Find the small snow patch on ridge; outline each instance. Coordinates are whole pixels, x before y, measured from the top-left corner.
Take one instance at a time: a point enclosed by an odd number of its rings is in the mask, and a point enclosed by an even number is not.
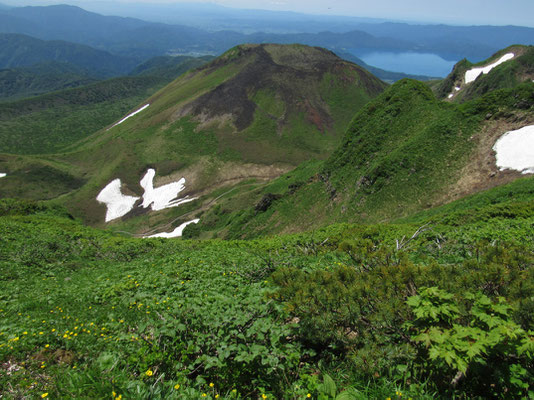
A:
[[[107,214],[106,212],[105,222],[108,222],[114,219],[119,218],[125,215],[133,209],[135,202],[140,198],[131,196],[123,195],[121,192],[121,179],[115,179],[106,186],[99,194],[96,199],[98,202],[106,204],[107,208]]]
[[[196,224],[201,220],[197,219],[196,219],[189,221],[182,224],[174,229],[174,231],[170,232],[164,232],[148,236],[145,236],[145,238],[170,238],[181,237],[184,229],[185,229],[185,227],[191,224]]]
[[[492,69],[501,64],[514,58],[516,54],[512,53],[508,53],[503,55],[499,60],[491,64],[484,67],[479,67],[473,68],[465,73],[465,84],[470,83],[476,80],[481,74],[485,74],[489,73]]]
[[[4,173],[0,173],[0,178],[2,178],[6,176],[8,174]]]
[[[110,128],[108,130],[122,123],[128,119],[134,116],[139,113],[151,105],[149,104],[144,105],[144,106],[128,115],[115,124]]]
[[[501,170],[510,169],[522,172],[524,174],[534,173],[534,125],[530,125],[517,130],[507,132],[497,140],[493,148],[496,154],[496,164]]]

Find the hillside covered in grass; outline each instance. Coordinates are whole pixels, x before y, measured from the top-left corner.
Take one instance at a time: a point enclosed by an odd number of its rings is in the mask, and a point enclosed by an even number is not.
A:
[[[163,57],[150,60],[140,65],[131,72],[131,76],[94,82],[96,79],[75,73],[80,70],[69,64],[53,63],[38,64],[31,67],[0,71],[0,85],[5,84],[1,93],[7,96],[28,98],[0,103],[0,138],[2,142],[1,152],[16,154],[42,154],[58,152],[121,118],[136,105],[187,71],[205,64],[211,58],[179,57]],[[29,95],[41,92],[52,92],[33,97]],[[58,90],[71,85],[79,87],[65,90]]]
[[[68,63],[48,62],[44,62],[27,67],[0,69],[0,101],[11,101],[26,97],[30,97],[54,91],[86,85],[98,81],[85,70]]]
[[[8,398],[217,399],[512,399],[532,397],[534,386],[534,166],[528,161],[513,169],[498,164],[496,146],[505,133],[534,126],[534,83],[529,81],[481,92],[464,101],[438,99],[427,83],[405,79],[390,86],[326,50],[298,45],[242,45],[183,75],[159,91],[153,72],[175,70],[177,59],[155,59],[138,69],[139,77],[123,78],[0,105],[0,115],[11,124],[2,135],[13,150],[0,155],[0,393]],[[189,222],[181,239],[147,238],[154,233],[169,233]],[[477,76],[470,86],[512,65],[504,62],[489,73]]]
[[[47,167],[51,179],[66,173],[78,184],[73,187],[64,186],[51,192],[63,196],[57,200],[90,224],[104,224],[105,206],[95,201],[98,195],[113,179],[121,179],[122,191],[140,196],[140,180],[150,167],[157,171],[156,186],[184,178],[186,183],[184,194],[199,199],[183,208],[175,208],[158,213],[142,212],[132,214],[133,218],[117,228],[135,233],[147,232],[184,214],[205,209],[215,198],[240,184],[261,183],[277,177],[309,159],[325,159],[334,151],[354,113],[384,90],[386,84],[356,65],[342,60],[327,50],[298,45],[243,45],[233,49],[206,65],[188,72],[112,121],[111,112],[118,109],[122,102],[102,102],[96,107],[79,109],[78,116],[68,112],[59,122],[87,121],[84,125],[69,126],[51,136],[48,129],[36,129],[32,124],[53,123],[58,108],[46,108],[41,117],[32,112],[27,126],[19,123],[28,120],[22,114],[20,105],[4,106],[4,115],[20,115],[6,120],[18,125],[19,130],[5,128],[10,152],[28,149],[25,153],[61,150],[60,154],[21,158],[5,155],[0,166],[8,173],[1,188],[4,197],[20,196],[22,192],[37,194],[42,186],[36,187],[37,180],[27,179],[28,171]],[[120,119],[137,111],[142,111],[119,124]],[[136,82],[155,78],[143,77],[129,79]],[[20,135],[28,128],[34,135]],[[121,91],[110,90],[112,97]],[[46,183],[46,174],[39,174]],[[112,87],[102,83],[97,87]]]
[[[390,221],[449,202],[456,199],[509,182],[519,177],[521,173],[497,168],[493,147],[498,138],[508,131],[533,124],[534,83],[525,83],[513,89],[494,91],[468,102],[458,105],[438,100],[425,84],[411,80],[403,80],[395,84],[356,114],[339,148],[323,163],[305,164],[278,179],[245,194],[235,194],[224,198],[201,218],[201,222],[192,234],[208,237],[215,235],[226,237],[253,237],[257,235],[308,230],[336,222],[371,222]],[[270,199],[266,206],[258,207],[263,199]]]
[[[59,91],[16,101],[0,103],[0,137],[2,141],[1,153],[24,154],[39,154],[56,152],[88,136],[93,132],[112,123],[141,101],[166,84],[166,80],[153,76],[120,78],[94,83],[81,87]]]
[[[181,241],[157,239],[128,239],[81,225],[63,209],[37,203],[6,200],[0,202],[1,255],[0,264],[0,389],[8,397],[97,398],[114,397],[143,399],[260,398],[322,399],[409,398],[524,398],[533,383],[533,302],[533,208],[521,201],[484,206],[459,224],[453,213],[439,223],[425,217],[414,223],[366,225],[336,225],[304,234],[251,241]]]

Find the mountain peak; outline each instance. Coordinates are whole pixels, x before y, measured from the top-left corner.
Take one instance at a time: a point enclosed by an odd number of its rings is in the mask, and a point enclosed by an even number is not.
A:
[[[212,62],[200,69],[206,73],[213,73],[222,68],[239,70],[234,76],[212,90],[199,97],[183,109],[182,115],[202,115],[204,120],[231,115],[237,130],[242,131],[252,124],[258,107],[253,98],[259,93],[268,93],[293,110],[282,115],[271,115],[278,121],[279,129],[289,122],[285,117],[292,112],[302,112],[321,131],[328,130],[334,125],[327,106],[318,92],[318,85],[327,86],[328,75],[332,84],[336,81],[340,85],[356,85],[372,97],[384,90],[385,84],[357,65],[344,61],[328,50],[303,45],[255,44],[247,44],[234,47]]]

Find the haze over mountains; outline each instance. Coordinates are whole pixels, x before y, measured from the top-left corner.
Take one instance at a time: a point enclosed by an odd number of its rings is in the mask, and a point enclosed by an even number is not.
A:
[[[475,61],[484,59],[504,47],[514,44],[534,44],[534,28],[477,26],[469,27],[457,27],[441,25],[411,25],[400,23],[355,23],[341,31],[334,28],[336,24],[325,26],[320,34],[316,31],[303,29],[298,33],[275,34],[258,32],[247,34],[229,31],[211,32],[187,26],[153,23],[131,18],[107,17],[85,11],[76,7],[63,5],[44,7],[18,7],[3,11],[0,15],[2,31],[6,33],[21,33],[47,40],[66,40],[88,45],[120,55],[137,58],[142,58],[169,53],[207,53],[216,55],[240,43],[299,43],[324,47],[334,50],[350,52],[356,55],[371,51],[408,51],[434,53],[448,59],[459,60],[465,57]]]

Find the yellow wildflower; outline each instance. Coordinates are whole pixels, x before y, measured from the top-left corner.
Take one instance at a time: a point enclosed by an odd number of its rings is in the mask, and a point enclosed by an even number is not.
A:
[[[211,388],[215,387],[214,386],[214,383],[210,383],[209,386]]]
[[[149,371],[148,369],[145,373],[145,375],[150,377],[151,376],[153,375],[153,371],[149,369]]]
[[[178,390],[180,387],[179,383],[178,385],[177,383],[174,387],[175,390]]]
[[[48,396],[48,392],[46,392],[42,394],[41,397],[42,398],[46,398]]]

